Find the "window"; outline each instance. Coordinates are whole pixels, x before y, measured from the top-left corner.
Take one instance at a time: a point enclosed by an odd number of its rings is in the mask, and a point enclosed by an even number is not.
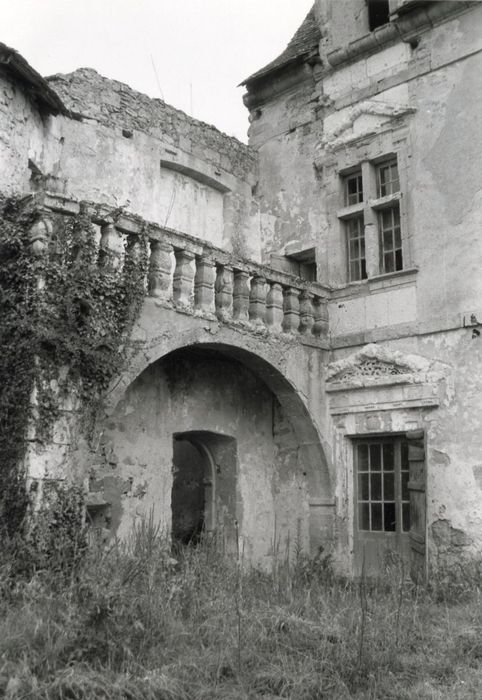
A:
[[[364,225],[363,216],[357,216],[347,220],[346,224],[347,232],[348,264],[348,277],[350,282],[366,279],[365,239],[364,232]]]
[[[359,281],[381,274],[395,273],[404,269],[401,213],[401,191],[399,170],[397,156],[391,155],[371,161],[365,161],[359,166],[341,173],[343,200],[343,209],[338,211],[338,217],[342,221],[346,242],[347,278],[348,282]]]
[[[377,169],[378,195],[380,197],[384,197],[399,192],[400,187],[397,162],[396,158],[379,165]]]
[[[369,30],[371,31],[389,22],[389,0],[367,0],[368,10],[368,16]]]
[[[356,522],[358,531],[373,532],[388,532],[407,533],[410,528],[410,509],[408,483],[409,479],[408,446],[404,437],[386,437],[360,440],[355,443],[355,464]]]
[[[362,175],[361,171],[356,172],[356,173],[346,176],[345,181],[345,203],[347,206],[363,202],[363,194]]]
[[[379,213],[380,247],[381,261],[381,269],[383,273],[395,272],[403,269],[402,248],[401,237],[399,205],[383,210]]]

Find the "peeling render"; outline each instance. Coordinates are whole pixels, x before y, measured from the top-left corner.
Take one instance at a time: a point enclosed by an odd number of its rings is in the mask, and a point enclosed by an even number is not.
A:
[[[295,541],[308,552],[329,551],[339,572],[356,575],[360,556],[361,446],[373,444],[373,455],[386,444],[387,473],[409,472],[411,531],[397,531],[397,551],[404,557],[409,549],[414,573],[470,560],[482,553],[482,338],[481,334],[482,116],[482,5],[450,2],[391,4],[391,22],[370,31],[365,0],[316,0],[308,24],[288,52],[246,80],[250,146],[242,144],[158,100],[152,100],[87,68],[50,78],[43,88],[55,91],[65,106],[57,111],[32,100],[26,84],[4,66],[0,75],[0,189],[6,193],[36,194],[42,216],[71,215],[85,199],[97,226],[105,226],[115,207],[123,210],[114,227],[119,240],[148,226],[151,249],[149,292],[132,336],[137,350],[108,393],[92,445],[82,435],[75,396],[65,398],[51,444],[43,447],[30,438],[27,459],[30,480],[46,488],[51,481],[75,478],[85,484],[91,521],[107,533],[126,536],[133,522],[152,513],[167,530],[202,507],[209,532],[223,532],[229,547],[242,546],[247,557],[263,567]],[[382,253],[381,212],[399,211],[402,269],[385,270]],[[347,221],[362,216],[366,274],[352,280],[348,273]],[[179,506],[173,506],[174,448],[176,438],[200,455],[198,467],[184,469]],[[399,190],[381,196],[379,165],[396,158]],[[360,202],[346,202],[345,179],[358,172],[364,185]]]

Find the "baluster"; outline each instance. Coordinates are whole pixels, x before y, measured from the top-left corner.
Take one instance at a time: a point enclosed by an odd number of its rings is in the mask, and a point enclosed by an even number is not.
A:
[[[249,273],[241,270],[235,270],[234,273],[233,309],[233,315],[234,319],[240,322],[248,322],[249,318],[249,298],[250,294],[249,283]]]
[[[253,276],[251,283],[251,287],[249,301],[249,315],[250,321],[259,326],[265,324],[266,310],[266,278],[259,276]]]
[[[233,270],[231,266],[225,265],[217,265],[217,273],[215,285],[215,304],[216,314],[219,320],[224,321],[229,319],[231,315],[231,307],[233,299]]]
[[[120,235],[112,223],[106,223],[101,228],[101,235],[99,253],[99,266],[107,273],[112,273],[120,266],[120,258],[119,241]]]
[[[29,233],[29,242],[31,252],[38,262],[37,289],[42,290],[45,286],[45,278],[43,272],[43,264],[40,259],[46,254],[48,246],[49,239],[52,233],[53,228],[50,220],[46,218],[39,220],[31,226]]]
[[[266,300],[266,322],[272,331],[277,332],[282,332],[282,327],[284,315],[283,308],[283,292],[281,284],[272,282],[269,282],[270,286]]]
[[[194,271],[192,265],[195,256],[192,252],[185,250],[175,250],[176,265],[173,280],[173,298],[175,303],[187,307],[191,305],[191,297],[193,289],[193,285]]]
[[[311,334],[314,323],[314,315],[313,304],[314,294],[306,290],[301,292],[300,301],[300,324],[299,329],[301,334]]]
[[[148,285],[149,295],[166,301],[169,297],[171,282],[171,276],[172,262],[171,255],[173,250],[171,245],[164,241],[152,240],[150,246],[150,260],[148,278]]]
[[[292,287],[288,287],[283,290],[284,304],[284,313],[283,330],[288,333],[298,333],[300,318],[299,307],[299,301],[300,291],[297,289]]]
[[[328,311],[326,301],[321,297],[317,295],[314,295],[313,303],[314,313],[314,324],[312,328],[313,335],[318,337],[327,335],[328,331]]]
[[[194,301],[195,309],[213,317],[214,303],[214,286],[216,273],[213,261],[196,256],[196,271],[194,281]]]

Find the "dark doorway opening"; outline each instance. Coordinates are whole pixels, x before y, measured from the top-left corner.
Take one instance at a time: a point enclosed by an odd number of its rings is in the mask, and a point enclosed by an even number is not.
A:
[[[205,491],[205,480],[207,455],[202,453],[200,449],[190,441],[178,436],[174,439],[173,450],[173,481],[171,501],[172,513],[172,537],[174,541],[184,544],[195,544],[199,542],[205,527],[206,498]]]
[[[187,545],[196,545],[206,536],[218,535],[224,547],[230,547],[234,540],[239,518],[239,506],[236,496],[237,454],[235,438],[207,431],[190,431],[173,435],[173,480],[171,500],[172,518],[172,542]]]

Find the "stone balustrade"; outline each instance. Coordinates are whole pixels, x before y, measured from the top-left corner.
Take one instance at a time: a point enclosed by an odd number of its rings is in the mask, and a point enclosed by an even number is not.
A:
[[[100,231],[99,248],[99,264],[111,272],[123,263],[119,243],[135,248],[138,244],[141,231],[147,232],[150,247],[149,267],[146,282],[146,295],[159,305],[224,323],[237,325],[253,332],[278,335],[285,338],[298,337],[301,342],[324,346],[328,330],[327,301],[329,290],[321,284],[307,281],[249,260],[238,258],[223,250],[187,234],[146,222],[136,216],[124,213],[114,215],[111,207],[84,203],[82,207]],[[44,193],[35,196],[42,220],[49,221],[49,214],[74,215],[79,212],[80,204],[61,195]]]

